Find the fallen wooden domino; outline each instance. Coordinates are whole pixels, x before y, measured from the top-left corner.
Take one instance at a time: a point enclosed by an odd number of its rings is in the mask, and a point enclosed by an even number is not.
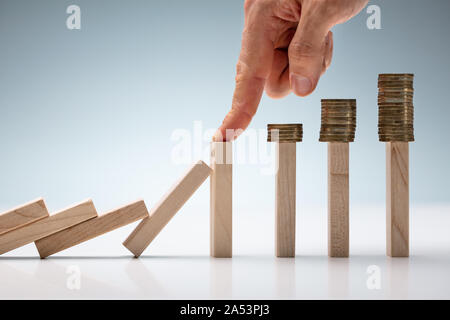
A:
[[[10,210],[4,213],[0,214],[0,235],[6,233],[34,222],[44,218],[49,215],[43,199],[39,197],[39,199],[33,201]]]
[[[232,257],[232,142],[211,142],[211,164],[212,171],[210,179],[210,256],[220,258],[228,258]]]
[[[0,235],[0,254],[3,254],[7,252],[33,242],[90,219],[96,217],[97,213],[91,200],[89,200],[76,205],[46,217],[45,218],[32,223],[4,234]]]
[[[34,242],[39,252],[41,258],[45,258],[51,255],[106,233],[134,222],[148,217],[148,212],[143,200],[141,200],[83,222]]]
[[[349,257],[349,143],[354,141],[356,126],[356,99],[322,99],[322,105],[321,128],[319,141],[328,143],[328,255],[331,257]]]
[[[378,121],[379,140],[386,143],[386,252],[389,257],[409,257],[409,142],[414,141],[413,114],[414,110],[413,103],[413,74],[380,74],[378,78],[378,96],[379,116]]]
[[[275,206],[275,253],[277,257],[295,257],[296,224],[296,143],[302,141],[303,135],[303,128],[302,124],[268,124],[268,142],[276,142],[276,157]]]
[[[142,253],[185,203],[208,177],[211,173],[211,168],[201,160],[193,165],[181,179],[173,185],[169,191],[151,211],[150,216],[144,219],[128,237],[124,242],[123,245],[134,254],[135,257],[139,257]]]

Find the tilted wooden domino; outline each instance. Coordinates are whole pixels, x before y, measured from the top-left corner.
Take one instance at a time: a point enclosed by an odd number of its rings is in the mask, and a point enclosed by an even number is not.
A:
[[[296,221],[296,143],[302,141],[303,135],[303,128],[302,124],[268,124],[268,142],[276,142],[276,160],[275,199],[275,255],[278,257],[295,257]]]
[[[24,226],[49,216],[44,200],[41,198],[28,203],[15,208],[4,213],[0,214],[0,235]]]
[[[0,254],[3,254],[7,252],[38,240],[80,223],[93,218],[97,216],[97,213],[91,200],[89,200],[76,205],[51,215],[45,218],[35,222],[1,235],[0,236]]]
[[[210,253],[212,257],[223,258],[228,258],[232,257],[232,142],[211,142],[211,164],[212,171],[210,179]]]
[[[134,257],[139,257],[142,253],[158,234],[199,187],[208,177],[211,173],[211,168],[202,161],[199,161],[190,168],[187,172],[169,191],[151,211],[150,216],[144,219],[122,244],[136,256]]]
[[[349,257],[349,143],[354,141],[356,126],[356,99],[322,99],[322,121],[319,141],[328,143],[328,255],[331,257]]]
[[[73,226],[67,229],[58,232],[35,242],[41,258],[44,258],[61,251],[101,235],[141,219],[148,217],[148,212],[144,202],[141,200],[128,205]]]

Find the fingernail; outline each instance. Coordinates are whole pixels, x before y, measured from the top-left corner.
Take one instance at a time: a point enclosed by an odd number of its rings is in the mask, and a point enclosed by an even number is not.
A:
[[[212,141],[215,142],[223,142],[223,136],[220,130],[217,130],[213,136]]]
[[[302,96],[304,96],[310,93],[311,91],[312,85],[311,81],[307,78],[303,76],[296,74],[291,74],[290,80],[291,84],[291,88],[295,94]]]

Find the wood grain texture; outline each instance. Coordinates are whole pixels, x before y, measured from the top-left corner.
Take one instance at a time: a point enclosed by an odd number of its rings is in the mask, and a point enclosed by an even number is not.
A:
[[[49,214],[44,201],[42,198],[33,201],[10,210],[4,213],[0,214],[0,235],[24,226],[49,216]]]
[[[91,200],[89,200],[84,202],[63,210],[38,221],[7,233],[0,236],[0,254],[2,254],[38,240],[65,229],[97,216],[97,213]]]
[[[331,257],[349,257],[349,143],[343,142],[329,142],[328,145],[328,255]]]
[[[387,219],[386,223],[387,229],[387,255],[393,257],[409,257],[409,146],[408,142],[388,142],[386,146],[386,207],[387,211],[386,214]]]
[[[212,171],[210,181],[210,256],[220,258],[232,258],[232,142],[211,142],[211,164]]]
[[[275,188],[276,197],[275,202],[275,214],[276,218],[275,225],[275,253],[277,257],[295,257],[296,207],[296,143],[276,143],[276,162],[277,168]]]
[[[134,257],[139,257],[142,253],[166,225],[211,173],[211,168],[201,160],[193,165],[181,179],[173,185],[168,192],[150,212],[150,216],[143,220],[129,236],[122,244],[136,256]]]
[[[128,205],[76,225],[39,240],[35,242],[37,248],[41,257],[44,258],[61,251],[116,229],[136,221],[144,218],[148,216],[148,212],[144,202],[141,200]]]

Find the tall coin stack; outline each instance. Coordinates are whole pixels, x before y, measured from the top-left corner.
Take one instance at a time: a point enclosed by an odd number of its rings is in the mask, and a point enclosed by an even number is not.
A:
[[[414,110],[413,105],[413,74],[380,74],[378,78],[378,100],[379,112],[378,125],[379,141],[386,142],[392,141],[407,142],[414,141],[413,114]]]
[[[267,141],[270,142],[301,142],[303,137],[303,129],[302,124],[268,124],[267,129],[268,127],[268,136]]]
[[[322,99],[321,102],[322,106],[321,125],[320,136],[319,141],[324,142],[353,142],[355,137],[356,123],[356,99]]]

